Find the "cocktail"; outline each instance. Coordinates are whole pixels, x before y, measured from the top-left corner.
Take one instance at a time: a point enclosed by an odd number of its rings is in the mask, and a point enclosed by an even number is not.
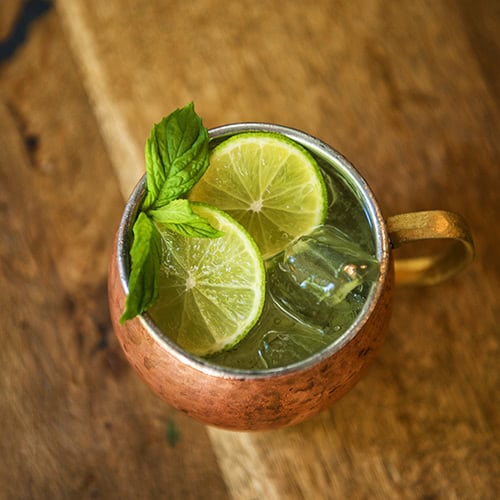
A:
[[[269,124],[236,124],[210,130],[210,138],[202,132],[179,133],[195,112],[188,106],[181,118],[158,125],[147,144],[148,176],[140,182],[129,200],[117,236],[116,252],[110,270],[110,297],[112,316],[117,334],[132,365],[158,394],[176,407],[205,422],[235,429],[260,429],[292,424],[320,411],[352,387],[382,341],[389,317],[393,279],[393,271],[385,222],[366,183],[347,160],[320,141],[298,131]],[[472,255],[472,245],[466,228],[463,234],[450,236],[458,243],[453,253],[453,272],[464,266]],[[430,270],[439,259],[427,263]],[[150,168],[164,168],[159,174]],[[434,237],[446,237],[437,230]],[[447,218],[445,212],[433,215]]]

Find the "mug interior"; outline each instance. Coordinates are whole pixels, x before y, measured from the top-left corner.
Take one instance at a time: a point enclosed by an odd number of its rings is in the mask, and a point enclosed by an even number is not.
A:
[[[371,314],[383,290],[389,263],[389,245],[385,222],[372,192],[365,180],[347,159],[322,141],[301,131],[283,126],[265,123],[236,123],[209,129],[210,142],[218,142],[237,133],[263,131],[281,134],[303,146],[313,154],[333,167],[338,174],[350,188],[362,206],[372,231],[375,247],[375,255],[380,264],[379,278],[374,284],[358,317],[341,336],[324,349],[301,361],[286,366],[257,371],[223,367],[193,355],[183,350],[159,329],[147,312],[140,315],[139,320],[152,337],[171,355],[194,368],[212,376],[241,379],[256,378],[265,378],[304,370],[330,357],[356,336]],[[128,282],[130,269],[129,248],[132,232],[132,227],[145,194],[146,174],[139,181],[126,204],[119,226],[117,241],[117,264],[121,283],[126,294],[128,293]]]

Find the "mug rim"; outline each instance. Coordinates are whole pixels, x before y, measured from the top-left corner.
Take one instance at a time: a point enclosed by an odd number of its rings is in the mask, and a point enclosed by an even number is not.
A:
[[[237,369],[214,364],[209,361],[186,352],[158,328],[149,314],[145,312],[136,318],[160,346],[180,362],[211,376],[233,379],[265,379],[307,370],[331,357],[356,337],[371,315],[383,291],[388,274],[389,260],[389,241],[386,224],[372,190],[363,177],[347,158],[321,140],[300,130],[281,125],[262,122],[240,122],[215,127],[208,130],[210,140],[221,139],[238,133],[263,131],[281,134],[296,142],[335,168],[340,174],[362,203],[374,236],[377,258],[380,264],[379,277],[372,288],[362,309],[357,318],[343,334],[324,349],[303,360],[281,367],[262,370]],[[139,205],[145,195],[146,173],[137,183],[127,201],[121,217],[116,240],[116,257],[120,281],[126,296],[128,293],[129,263],[129,238]]]

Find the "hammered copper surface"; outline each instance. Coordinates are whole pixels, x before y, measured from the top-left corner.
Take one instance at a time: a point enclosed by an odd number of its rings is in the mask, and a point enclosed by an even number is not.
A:
[[[379,278],[385,282],[380,298],[368,320],[353,339],[330,357],[317,364],[299,371],[266,377],[232,377],[230,372],[217,376],[203,371],[183,362],[169,352],[155,339],[150,331],[136,318],[121,325],[118,321],[124,306],[125,295],[118,273],[115,247],[111,261],[108,286],[111,316],[116,334],[128,360],[136,371],[155,393],[174,407],[194,418],[208,424],[234,430],[261,430],[277,428],[297,423],[321,411],[341,397],[354,386],[373,357],[383,341],[390,317],[394,279],[392,261],[387,275]]]

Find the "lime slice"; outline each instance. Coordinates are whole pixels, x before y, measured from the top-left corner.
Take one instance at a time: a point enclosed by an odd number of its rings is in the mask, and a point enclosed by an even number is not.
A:
[[[236,135],[215,147],[210,156],[210,165],[202,178],[195,186],[190,194],[190,199],[210,203],[227,212],[245,227],[255,240],[266,260],[283,250],[290,241],[308,233],[314,228],[324,222],[328,205],[325,185],[317,163],[307,151],[295,142],[280,134],[263,132],[251,132]]]
[[[262,258],[254,241],[243,227],[222,211],[208,205],[193,203],[193,211],[206,219],[217,229],[225,234],[219,238],[196,238],[184,236],[167,229],[161,228],[163,255],[160,277],[160,298],[148,311],[158,327],[181,347],[192,354],[204,356],[230,348],[242,339],[257,321],[261,313],[265,296],[265,273]]]

